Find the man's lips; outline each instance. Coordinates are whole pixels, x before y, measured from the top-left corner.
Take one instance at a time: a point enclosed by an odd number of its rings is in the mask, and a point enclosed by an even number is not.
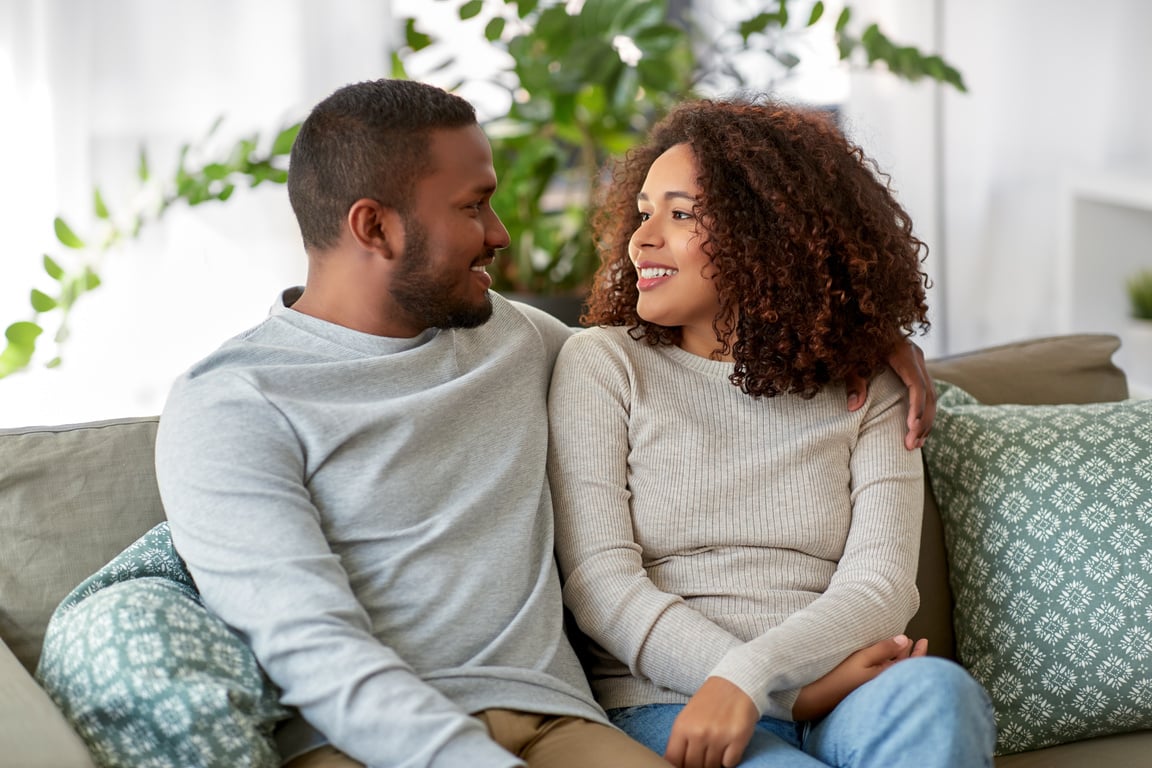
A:
[[[491,275],[487,273],[486,268],[494,262],[495,258],[495,254],[488,254],[474,261],[470,267],[470,271],[477,277],[486,289],[490,287],[492,283],[492,279]]]

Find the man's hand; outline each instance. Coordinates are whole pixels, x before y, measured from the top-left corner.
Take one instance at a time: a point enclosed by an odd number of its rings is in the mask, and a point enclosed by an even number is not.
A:
[[[849,694],[861,685],[870,681],[892,665],[904,659],[927,655],[927,639],[922,639],[914,643],[906,636],[899,635],[893,638],[886,639],[853,653],[825,676],[802,688],[792,710],[793,718],[798,721],[819,718],[829,713]]]
[[[674,722],[664,757],[677,768],[733,768],[739,764],[760,715],[755,703],[738,687],[724,678],[709,677],[690,700]]]
[[[888,358],[888,364],[909,389],[909,410],[907,420],[908,431],[905,437],[905,446],[909,451],[922,447],[932,428],[936,411],[936,391],[926,367],[923,351],[909,339],[902,339]],[[868,382],[854,375],[845,381],[849,411],[855,411],[863,405],[867,397]]]
[[[908,429],[905,439],[905,445],[908,450],[922,447],[932,428],[936,412],[936,394],[934,385],[927,370],[923,353],[920,347],[909,339],[904,339],[894,350],[888,359],[889,365],[909,389],[909,409],[907,421]]]

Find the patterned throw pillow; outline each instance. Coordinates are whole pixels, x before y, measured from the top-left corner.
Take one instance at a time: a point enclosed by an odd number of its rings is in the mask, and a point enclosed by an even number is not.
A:
[[[271,733],[276,723],[288,715],[246,644],[201,604],[193,583],[171,543],[166,522],[160,524],[70,593],[58,607],[48,627],[37,678],[87,744],[97,765],[141,768],[166,766],[275,767],[280,762]]]
[[[942,516],[956,606],[954,617],[959,659],[987,689],[995,707],[999,734],[996,753],[1007,754],[1101,735],[1152,727],[1152,401],[1050,406],[982,405],[961,389],[939,381],[938,420],[924,450],[930,478]]]

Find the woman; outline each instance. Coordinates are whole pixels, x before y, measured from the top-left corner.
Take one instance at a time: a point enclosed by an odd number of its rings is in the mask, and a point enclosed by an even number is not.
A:
[[[994,731],[988,699],[969,675],[951,662],[926,657],[891,663],[909,652],[901,632],[919,605],[915,582],[923,491],[920,455],[902,446],[905,389],[884,362],[915,326],[927,329],[921,240],[873,164],[822,115],[770,103],[699,101],[675,109],[617,168],[596,223],[603,256],[585,319],[597,326],[570,339],[557,361],[552,383],[550,468],[557,519],[557,548],[567,604],[588,639],[587,668],[597,696],[617,725],[679,766],[789,765],[990,766]],[[846,412],[844,382],[860,375],[871,381],[864,407]],[[879,648],[887,660],[864,663]]]

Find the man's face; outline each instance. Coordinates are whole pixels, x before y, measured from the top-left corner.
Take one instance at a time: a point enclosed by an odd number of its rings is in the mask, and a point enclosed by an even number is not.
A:
[[[414,198],[403,215],[404,244],[390,289],[393,299],[409,318],[416,332],[429,327],[475,327],[486,321],[493,311],[488,293],[492,280],[484,268],[494,260],[496,251],[509,245],[509,234],[489,204],[496,185],[490,145],[479,125],[433,132],[429,148],[429,172],[414,185]]]

